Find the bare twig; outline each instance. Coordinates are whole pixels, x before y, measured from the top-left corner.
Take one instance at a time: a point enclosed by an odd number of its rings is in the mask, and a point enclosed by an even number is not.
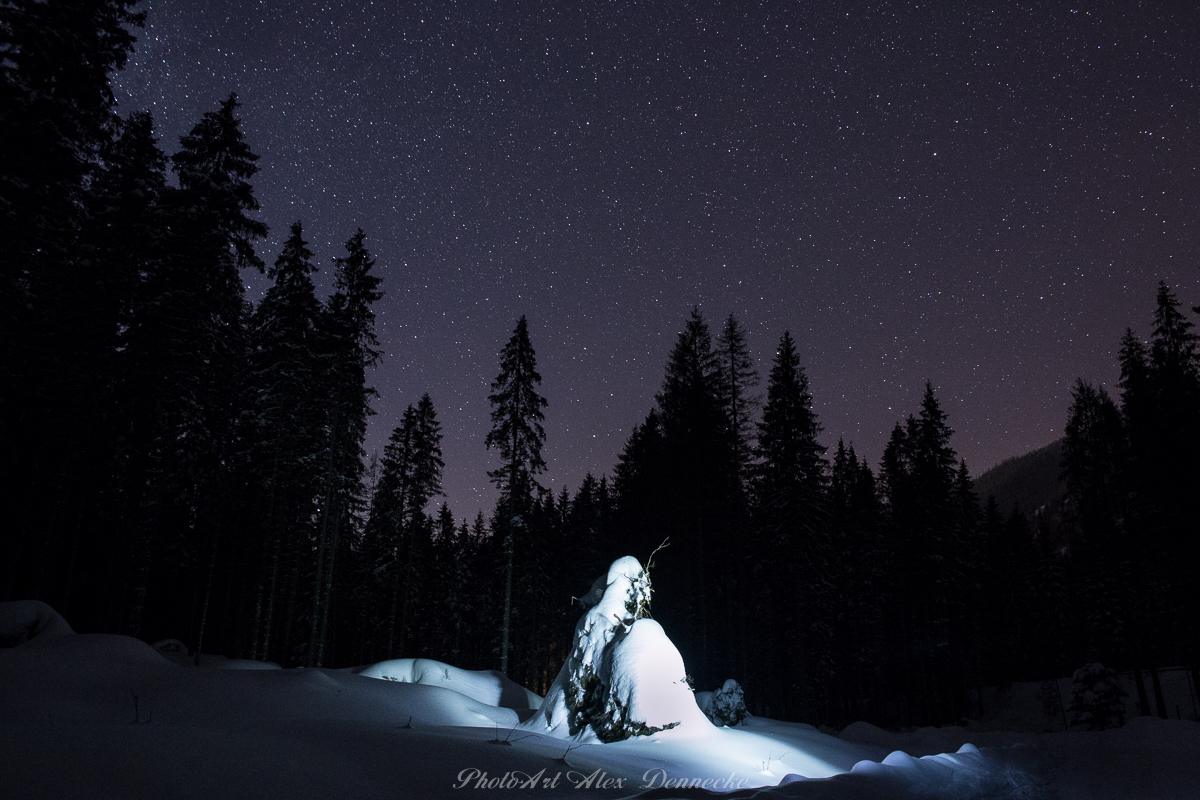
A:
[[[498,723],[496,729],[496,738],[489,743],[506,746],[511,746],[516,742],[521,741],[526,738],[530,738],[533,734],[529,734],[521,737],[515,740],[510,740],[510,738],[515,731],[515,726],[509,730],[503,741],[498,737]]]
[[[567,760],[567,756],[575,749],[579,749],[583,745],[579,744],[569,745],[561,757],[554,759],[555,763],[561,763],[568,766],[571,766]]]
[[[140,717],[139,702],[139,697],[135,691],[131,690],[131,694],[133,698],[135,714],[135,718],[129,722],[132,724],[149,724],[152,720],[152,710],[148,712],[147,719],[143,721]]]

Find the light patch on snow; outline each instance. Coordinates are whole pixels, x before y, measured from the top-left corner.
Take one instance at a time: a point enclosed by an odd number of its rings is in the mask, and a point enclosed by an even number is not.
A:
[[[395,682],[440,687],[457,692],[485,705],[507,708],[519,711],[538,709],[542,704],[542,698],[512,681],[498,671],[469,671],[430,659],[413,659],[405,658],[389,660],[362,667],[351,668],[351,672],[367,677]]]
[[[679,734],[705,732],[712,727],[697,705],[686,678],[687,673],[681,656],[658,622],[650,618],[633,621],[627,631],[618,633],[611,645],[611,656],[602,663],[599,679],[608,685],[611,702],[623,709],[627,719],[643,723],[650,728],[670,728]]]

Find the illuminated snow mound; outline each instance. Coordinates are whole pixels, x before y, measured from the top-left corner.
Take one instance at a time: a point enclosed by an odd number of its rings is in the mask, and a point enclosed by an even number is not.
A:
[[[600,675],[600,681],[608,683],[609,695],[608,707],[613,713],[623,715],[616,721],[631,725],[643,724],[650,729],[696,728],[707,729],[710,724],[698,707],[687,681],[685,667],[681,656],[658,622],[651,619],[635,620],[626,633],[616,636],[610,649],[611,655]]]
[[[598,578],[582,601],[587,610],[577,623],[570,654],[554,681],[539,712],[522,725],[528,730],[584,742],[613,742],[666,730],[686,733],[713,729],[701,712],[688,685],[681,655],[656,621],[644,617],[651,597],[648,576],[636,558],[626,556],[612,563],[606,575]]]
[[[403,683],[442,687],[466,696],[482,704],[521,711],[540,708],[543,698],[512,681],[498,671],[471,671],[452,666],[436,660],[403,658],[388,660],[367,666],[354,668],[350,671],[362,676]]]

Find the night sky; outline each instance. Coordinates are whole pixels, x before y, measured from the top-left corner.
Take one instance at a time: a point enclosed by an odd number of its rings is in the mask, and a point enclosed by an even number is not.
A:
[[[254,184],[272,234],[257,250],[271,264],[292,221],[301,220],[328,289],[331,261],[357,226],[365,229],[387,295],[376,307],[384,360],[371,379],[379,391],[366,448],[380,451],[407,405],[430,393],[444,428],[445,493],[459,518],[491,505],[488,394],[500,351],[521,314],[527,315],[547,399],[544,485],[574,490],[585,473],[610,473],[627,436],[653,405],[669,350],[694,305],[716,330],[731,311],[744,323],[764,381],[780,334],[791,331],[807,370],[827,446],[843,437],[876,466],[894,422],[917,410],[924,382],[931,379],[956,431],[953,444],[975,473],[1059,437],[1077,375],[1115,388],[1117,343],[1126,325],[1148,338],[1156,283],[1165,278],[1188,307],[1200,303],[1200,65],[1198,13],[1187,3],[1038,4],[989,3],[584,3],[367,3],[183,0],[142,4],[150,14],[130,64],[115,85],[121,113],[150,109],[165,150],[231,91],[239,93],[245,138],[262,159]],[[251,300],[260,298],[267,279],[245,272]]]

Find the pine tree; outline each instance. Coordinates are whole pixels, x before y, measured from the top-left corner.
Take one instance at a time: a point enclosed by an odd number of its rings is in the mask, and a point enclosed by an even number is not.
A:
[[[720,367],[720,400],[725,415],[727,428],[732,438],[731,446],[740,484],[748,480],[753,452],[754,417],[762,399],[752,392],[759,382],[759,376],[753,365],[745,339],[745,328],[730,314],[726,320],[717,341],[717,350]]]
[[[464,664],[467,659],[467,639],[470,634],[471,610],[473,602],[472,569],[475,553],[475,545],[465,518],[451,539],[444,540],[444,570],[442,576],[444,591],[443,596],[446,607],[446,640],[444,646],[446,660],[453,664]]]
[[[952,433],[930,382],[926,382],[920,413],[896,425],[882,457],[879,484],[887,505],[888,581],[892,593],[887,648],[897,660],[892,669],[893,688],[908,702],[908,723],[956,720],[967,712],[964,631],[963,580],[970,570],[962,543],[955,494],[958,458],[950,444]]]
[[[586,575],[599,574],[613,558],[612,554],[603,541],[603,522],[600,491],[600,484],[589,471],[585,476],[575,497],[568,502],[564,496],[561,507],[566,518],[568,535],[566,563],[571,565],[573,578],[586,582]]]
[[[441,426],[429,394],[425,392],[418,402],[413,419],[411,488],[408,495],[410,505],[408,513],[411,518],[420,513],[432,498],[441,494],[441,483],[444,467],[441,446],[442,439]],[[445,522],[444,514],[440,519]]]
[[[415,426],[415,411],[411,405],[405,411],[402,424],[392,431],[381,462],[380,477],[371,499],[369,514],[364,530],[364,550],[368,556],[375,588],[371,596],[382,613],[374,627],[374,652],[383,658],[394,658],[402,579],[402,558],[405,552],[406,532],[409,528],[407,515],[410,505],[407,494],[411,491],[410,477],[412,470],[412,438]]]
[[[1066,488],[1064,517],[1071,537],[1069,541],[1081,585],[1081,598],[1088,623],[1089,657],[1119,658],[1124,654],[1131,621],[1129,599],[1126,595],[1129,568],[1123,532],[1126,464],[1126,442],[1120,413],[1105,390],[1078,379],[1072,389],[1072,403],[1065,429],[1062,475]]]
[[[1065,435],[1062,470],[1062,476],[1066,485],[1066,498],[1080,536],[1086,536],[1089,529],[1109,529],[1122,512],[1116,505],[1124,495],[1125,434],[1120,413],[1106,391],[1079,379],[1072,388],[1072,403],[1064,430]]]
[[[545,440],[543,408],[547,407],[547,400],[536,391],[542,380],[536,369],[535,352],[530,342],[526,318],[521,316],[509,341],[501,352],[501,371],[493,383],[489,401],[492,407],[491,416],[493,426],[485,441],[487,449],[496,448],[503,463],[502,467],[488,472],[489,476],[500,491],[504,513],[513,516],[528,513],[538,484],[535,476],[544,471],[546,465],[541,455],[541,448]]]
[[[729,446],[727,437],[722,435],[726,424],[721,404],[722,378],[720,358],[714,349],[709,329],[698,309],[693,309],[684,330],[679,336],[669,356],[663,386],[656,398],[663,424],[665,438],[684,454],[698,458],[694,470],[711,470],[717,460],[728,461],[724,451]],[[715,433],[725,445],[716,449],[708,439]]]
[[[143,396],[153,412],[134,435],[137,449],[146,454],[143,475],[130,475],[142,496],[133,525],[131,592],[125,630],[136,635],[141,630],[154,552],[161,545],[177,557],[160,563],[159,582],[180,605],[191,601],[175,572],[188,570],[190,561],[215,552],[232,504],[232,486],[226,465],[233,455],[234,429],[240,403],[245,355],[243,288],[238,267],[262,265],[253,252],[252,239],[266,234],[266,226],[247,215],[259,208],[248,180],[255,172],[256,157],[242,138],[235,114],[238,105],[233,94],[215,112],[207,112],[191,132],[181,138],[181,149],[172,159],[180,189],[166,193],[163,205],[170,224],[162,258],[148,274],[131,313],[126,352],[133,382],[129,390]]]
[[[756,490],[755,585],[758,589],[753,615],[775,614],[774,623],[787,632],[781,639],[786,649],[781,659],[795,668],[791,686],[781,687],[790,697],[789,705],[813,716],[819,713],[816,692],[828,692],[833,672],[831,658],[835,587],[835,559],[826,512],[824,447],[816,440],[821,428],[812,407],[812,397],[792,339],[786,331],[782,336],[768,378],[767,399],[758,428]],[[794,593],[792,586],[805,586],[805,592]]]
[[[824,482],[825,463],[823,457],[825,449],[816,439],[822,429],[813,410],[807,376],[799,365],[799,358],[790,334],[784,332],[768,380],[767,400],[758,429],[757,454],[760,460],[757,481],[760,508],[788,506],[787,515],[803,504],[811,514],[819,502]]]
[[[925,505],[937,504],[936,512],[944,513],[951,512],[951,499],[955,478],[957,457],[949,442],[953,433],[946,423],[947,417],[933,391],[932,384],[927,382],[916,427],[909,432],[913,445],[913,479]]]
[[[297,221],[268,275],[274,282],[252,316],[250,340],[250,418],[246,434],[249,448],[247,473],[261,489],[264,502],[257,510],[262,563],[258,574],[251,649],[254,657],[268,657],[273,627],[278,624],[274,613],[281,566],[309,547],[320,476],[318,457],[323,441],[320,389],[323,377],[320,307],[310,275],[316,270]]]
[[[433,522],[429,556],[429,590],[424,593],[418,606],[418,616],[424,624],[424,634],[425,652],[440,660],[447,661],[453,634],[454,601],[448,594],[454,587],[454,552],[457,536],[457,529],[453,514],[447,503],[443,502],[438,508],[436,517]]]
[[[662,496],[658,483],[662,478],[662,466],[664,445],[661,415],[656,408],[652,408],[643,422],[635,424],[618,459],[614,472],[614,489],[620,509],[630,515],[642,513],[654,499]]]
[[[532,510],[534,489],[541,488],[534,477],[546,469],[540,450],[545,440],[543,409],[548,401],[537,392],[542,379],[536,369],[535,352],[530,342],[526,318],[521,316],[509,341],[501,352],[501,371],[493,383],[489,399],[493,426],[485,441],[486,448],[497,448],[503,464],[488,475],[500,491],[494,528],[503,532],[505,581],[500,670],[507,673],[512,621],[514,565],[516,561],[515,547],[525,545],[521,557],[522,569],[518,579],[536,571],[537,552],[528,540],[529,527],[525,518]]]
[[[1197,363],[1197,335],[1191,331],[1195,326],[1183,316],[1178,299],[1165,282],[1160,282],[1157,292],[1151,355],[1151,364],[1161,391],[1185,393],[1195,390]]]
[[[416,407],[407,406],[401,425],[394,430],[385,449],[380,481],[372,501],[365,534],[376,559],[375,573],[379,578],[387,612],[385,640],[388,657],[408,651],[418,637],[415,624],[435,567],[430,561],[433,527],[423,511],[431,498],[441,493],[441,478],[444,465],[441,455],[442,434],[431,399],[425,393]]]
[[[745,541],[733,533],[739,513],[739,485],[732,438],[721,403],[721,364],[708,327],[698,309],[693,309],[668,358],[662,387],[656,398],[662,427],[661,518],[673,549],[660,560],[655,580],[663,594],[687,599],[675,606],[661,609],[664,625],[669,625],[675,642],[701,685],[714,684],[736,671],[735,655],[737,572]],[[659,542],[643,541],[642,551],[651,551]]]
[[[1119,357],[1121,371],[1119,385],[1122,391],[1121,400],[1121,409],[1124,422],[1131,431],[1131,441],[1140,442],[1145,438],[1144,432],[1133,436],[1132,429],[1134,425],[1145,425],[1151,412],[1148,406],[1152,402],[1148,359],[1150,355],[1145,345],[1134,333],[1132,329],[1127,328],[1121,342]]]
[[[1200,516],[1200,503],[1196,502],[1196,486],[1200,484],[1200,357],[1197,352],[1198,336],[1193,332],[1194,324],[1181,313],[1178,299],[1165,283],[1159,283],[1149,359],[1149,379],[1154,405],[1148,424],[1151,430],[1148,449],[1141,462],[1152,478],[1147,487],[1148,498],[1157,511],[1155,523],[1163,532],[1161,544],[1171,547],[1174,537],[1166,531],[1186,529]],[[1200,558],[1200,547],[1193,536],[1184,547],[1173,548],[1172,559],[1191,573]],[[1190,580],[1185,574],[1174,577],[1176,583]]]
[[[360,228],[346,243],[347,256],[335,259],[335,287],[323,313],[326,365],[326,388],[324,470],[320,494],[321,508],[307,663],[311,666],[323,663],[336,564],[343,530],[351,531],[358,523],[362,505],[361,488],[363,441],[372,398],[378,393],[366,383],[366,370],[376,365],[381,355],[374,331],[374,315],[370,306],[383,296],[378,289],[381,279],[370,272],[375,263],[365,245],[365,234]]]

